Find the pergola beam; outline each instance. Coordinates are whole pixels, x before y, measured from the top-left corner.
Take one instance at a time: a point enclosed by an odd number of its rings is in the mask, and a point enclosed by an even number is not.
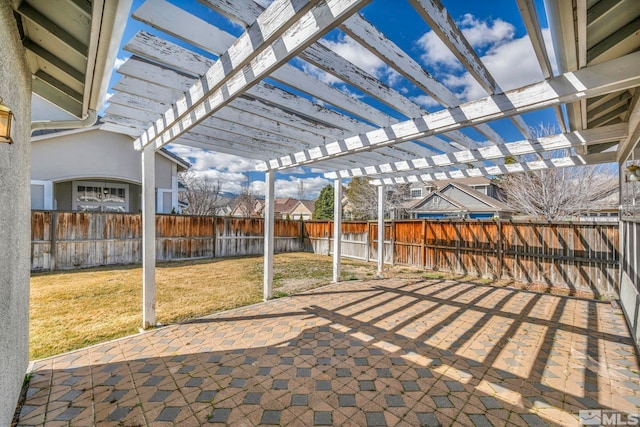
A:
[[[450,50],[486,92],[490,95],[499,94],[503,92],[497,82],[475,52],[473,48],[444,6],[439,0],[409,0],[414,8],[441,40]],[[530,130],[522,118],[518,116],[511,116],[510,118],[522,134],[527,138],[531,137]]]
[[[272,159],[267,163],[258,165],[260,170],[288,168],[330,158],[334,158],[422,137],[464,128],[474,124],[550,107],[560,104],[633,87],[640,85],[640,76],[637,72],[637,65],[640,60],[640,51],[610,61],[558,76],[549,80],[466,103],[454,108],[447,109],[355,136],[327,144],[324,148],[330,154],[326,156],[315,154],[308,156],[304,153],[294,153],[297,163],[284,163],[285,159]]]
[[[604,142],[619,141],[627,137],[628,129],[626,123],[610,126],[536,138],[532,140],[524,140],[497,146],[488,146],[472,150],[465,150],[428,157],[419,158],[392,163],[359,167],[348,170],[326,173],[325,177],[331,179],[390,173],[458,165],[463,165],[474,162],[499,159],[509,156],[517,156],[545,152],[562,149],[570,149]]]
[[[279,69],[274,71],[270,77],[278,81],[308,94],[374,124],[382,126],[398,122],[398,120],[384,113],[374,109],[367,104],[347,95],[333,87],[310,76],[295,67],[285,64]],[[377,97],[395,109],[411,118],[424,112],[415,104],[401,95],[396,95],[404,99],[389,101],[389,97],[394,98],[393,94],[386,93],[384,88],[372,86],[372,77],[367,75],[345,59],[333,53],[326,53],[326,48],[320,42],[316,42],[302,52],[300,56],[314,63],[325,71],[331,73],[331,69],[342,69],[341,73],[335,75],[352,85],[356,86],[373,96]],[[228,17],[236,17],[233,20],[246,26],[258,16],[263,7],[250,0],[238,0],[234,2],[219,0],[207,0],[208,5],[218,12]],[[436,138],[427,138],[419,141],[445,153],[454,149],[443,141]],[[467,147],[477,146],[477,143],[459,132],[452,132],[446,136]],[[496,143],[504,142],[501,137],[485,124],[480,132]],[[438,85],[441,89],[448,92],[453,99],[458,99],[445,86],[432,79],[431,87]],[[410,105],[409,109],[398,110],[398,104],[405,104]],[[359,15],[355,14],[346,20],[358,19]],[[184,39],[175,29],[173,34]],[[381,49],[384,47],[376,44],[376,48]],[[358,85],[358,81],[366,83]],[[347,24],[348,28],[353,24]]]
[[[386,38],[384,34],[360,15],[356,14],[349,18],[341,25],[341,29],[375,55],[385,62],[397,72],[428,94],[445,107],[457,107],[461,102],[457,96],[445,86],[436,80],[398,46],[390,40]],[[486,124],[480,124],[474,128],[493,143],[500,144],[505,142],[499,134]]]
[[[526,29],[544,78],[549,80],[553,75],[553,71],[542,33],[540,22],[538,17],[534,0],[516,0]],[[554,109],[558,123],[562,132],[566,132],[567,130],[562,111],[557,105]]]
[[[373,185],[389,185],[402,184],[416,182],[429,182],[441,180],[459,179],[471,177],[483,177],[548,169],[595,164],[608,163],[616,161],[616,152],[606,152],[603,153],[569,156],[518,163],[499,165],[481,168],[463,169],[447,172],[440,172],[417,175],[411,175],[390,177],[375,179],[368,182]]]
[[[200,81],[187,93],[152,126],[135,141],[136,148],[140,149],[153,142],[156,148],[160,148],[190,129],[202,120],[227,104],[274,70],[285,63],[336,25],[370,1],[366,0],[300,1],[297,10],[291,1],[275,0],[263,13],[214,64]],[[254,40],[261,40],[256,47]]]
[[[288,63],[270,73],[270,78],[276,81],[340,109],[364,121],[357,120],[330,109],[324,109],[348,118],[352,122],[361,124],[351,131],[361,133],[374,128],[371,124],[381,126],[399,122],[399,120],[349,95],[326,83],[316,79]],[[160,62],[185,74],[189,70],[191,74],[202,75],[213,65],[214,61],[148,33],[140,31],[125,45],[124,49],[136,55]],[[306,99],[294,94],[295,101],[285,100],[272,90],[273,86],[260,82],[246,91],[246,95],[251,95],[276,104],[289,104],[288,109],[302,110],[305,103],[312,107],[304,106],[306,110],[321,107]],[[418,141],[443,152],[455,151],[455,147],[438,138],[430,137]],[[142,78],[153,76],[148,64],[145,70],[139,70],[141,63],[133,70],[124,63],[122,74]],[[321,119],[332,125],[343,126],[332,117]],[[124,90],[130,93],[134,90],[135,86],[129,83]],[[451,134],[452,138],[465,142],[462,134],[457,135]],[[158,82],[166,81],[164,72],[158,75]],[[412,144],[414,149],[429,150],[421,145]],[[496,142],[501,140],[495,131],[492,136]],[[180,29],[172,27],[172,33]],[[185,37],[179,36],[183,40],[188,41]],[[281,92],[291,95],[280,88]],[[265,85],[271,87],[265,91]],[[184,79],[179,79],[182,85]],[[211,52],[217,55],[220,52]],[[162,100],[166,102],[166,97]]]

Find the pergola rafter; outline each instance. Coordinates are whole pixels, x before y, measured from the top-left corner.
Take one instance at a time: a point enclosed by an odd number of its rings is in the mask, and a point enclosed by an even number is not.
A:
[[[495,175],[539,169],[625,160],[640,138],[638,99],[640,95],[640,42],[632,36],[640,15],[640,7],[631,7],[623,0],[607,2],[610,8],[579,2],[575,11],[563,1],[551,0],[545,4],[557,55],[559,73],[554,74],[534,0],[515,0],[541,71],[542,80],[505,91],[440,0],[412,0],[394,5],[421,18],[489,95],[481,99],[461,99],[444,80],[431,74],[411,50],[403,50],[394,36],[379,29],[367,16],[365,6],[373,0],[275,0],[266,9],[253,0],[200,0],[201,5],[242,27],[226,30],[166,0],[148,0],[132,14],[135,19],[154,28],[154,34],[141,30],[124,48],[133,55],[118,69],[122,76],[106,111],[104,127],[136,137],[135,148],[144,151],[146,182],[152,182],[150,153],[170,143],[246,157],[257,161],[257,169],[266,172],[265,263],[265,297],[270,297],[272,275],[274,182],[276,173],[300,166],[319,168],[340,190],[344,178],[371,175],[379,186],[379,202],[384,205],[385,186],[433,179]],[[347,41],[382,62],[383,70],[392,70],[405,85],[400,89],[375,70],[339,52],[334,45]],[[525,113],[553,108],[562,134],[533,139]],[[153,188],[144,187],[145,248],[152,248]],[[569,151],[566,157],[525,161],[523,157],[561,149]],[[500,120],[510,121],[524,138],[505,136]],[[153,324],[152,293],[146,293],[145,325]],[[429,96],[440,105],[427,108],[417,103],[415,93]],[[336,226],[337,245],[334,274],[339,277],[339,219]],[[153,275],[145,270],[145,290],[153,288]],[[156,261],[149,255],[144,264],[150,267]]]
[[[334,158],[379,146],[380,147],[456,129],[461,129],[473,123],[481,123],[553,106],[572,101],[608,93],[613,91],[634,88],[640,84],[640,76],[637,72],[637,67],[640,62],[640,51],[617,59],[556,77],[549,80],[463,104],[457,107],[439,111],[435,113],[338,141],[330,142],[326,147]],[[303,153],[295,153],[295,157],[304,159],[295,164],[290,163],[289,157],[274,159],[265,164],[259,165],[262,170],[271,169],[282,169],[297,166],[316,161],[324,160],[323,156],[306,158]]]
[[[525,162],[515,163],[479,168],[465,169],[461,169],[445,172],[439,172],[416,175],[400,175],[394,174],[394,177],[381,178],[370,180],[371,184],[376,186],[387,185],[403,184],[415,182],[428,182],[442,180],[452,180],[472,177],[495,176],[513,173],[519,173],[554,168],[558,168],[596,164],[609,163],[615,161],[616,154],[612,152],[560,157]]]
[[[328,173],[324,175],[329,179],[346,178],[360,176],[385,174],[458,165],[467,165],[474,162],[541,153],[558,150],[568,150],[589,145],[606,142],[618,141],[626,137],[628,130],[626,124],[621,124],[581,131],[541,137],[529,140],[524,140],[496,146],[489,146],[471,150],[466,150],[427,157],[405,160],[399,162],[368,166]]]

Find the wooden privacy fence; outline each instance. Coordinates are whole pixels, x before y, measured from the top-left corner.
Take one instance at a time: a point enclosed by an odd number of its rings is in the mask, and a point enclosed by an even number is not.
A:
[[[140,263],[142,254],[142,226],[141,215],[135,214],[68,212],[32,211],[32,271],[73,269],[104,265]],[[263,254],[263,220],[250,218],[212,217],[173,215],[156,215],[156,256],[159,261],[250,255]],[[301,221],[275,220],[275,252],[304,251]]]
[[[405,220],[385,223],[385,262],[461,274],[513,280],[518,282],[537,283],[603,294],[618,289],[618,253],[619,237],[618,223],[482,221],[444,220]],[[365,260],[377,260],[377,223],[357,222],[343,223],[342,256]],[[330,254],[333,248],[333,224],[329,222],[306,222],[305,226],[306,238],[315,252]]]
[[[419,220],[385,222],[385,262],[448,272],[567,287],[602,293],[618,288],[618,223],[558,222],[554,223],[505,221]],[[141,263],[142,226],[139,214],[32,211],[32,270],[74,269],[102,265]],[[261,255],[263,251],[263,219],[257,218],[206,217],[159,214],[156,218],[156,253],[158,261],[249,255]],[[330,255],[333,249],[333,223],[328,221],[275,220],[275,252],[307,251]],[[344,222],[342,226],[342,256],[369,261],[377,260],[377,222]]]

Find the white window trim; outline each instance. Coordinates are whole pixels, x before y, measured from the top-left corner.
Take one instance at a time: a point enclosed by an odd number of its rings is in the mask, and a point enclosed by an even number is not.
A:
[[[423,196],[423,193],[421,188],[412,188],[414,189],[410,189],[410,192],[411,198],[415,199],[424,197]],[[414,196],[413,192],[419,192],[419,195]]]
[[[77,202],[78,185],[99,187],[116,188],[121,188],[125,190],[125,202],[124,204],[125,212],[129,212],[130,202],[129,204],[130,188],[128,184],[100,181],[89,181],[80,180],[76,181],[72,181],[72,210],[77,211],[79,205],[113,206],[121,206],[121,203],[109,202]]]
[[[35,180],[31,180],[31,185],[43,186],[43,210],[53,210],[53,182],[49,181]]]

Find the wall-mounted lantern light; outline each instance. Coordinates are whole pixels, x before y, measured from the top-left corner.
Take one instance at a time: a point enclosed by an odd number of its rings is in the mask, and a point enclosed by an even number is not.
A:
[[[3,104],[3,100],[0,96],[0,143],[13,143],[11,136],[11,127],[13,115],[11,109]]]
[[[632,151],[632,159],[630,165],[627,166],[625,170],[626,174],[626,181],[629,182],[638,182],[640,179],[640,166],[636,166],[634,156],[634,151]]]
[[[640,167],[632,163],[631,165],[627,166],[626,170],[628,173],[627,178],[629,182],[636,182],[640,180],[640,179],[639,173]]]

